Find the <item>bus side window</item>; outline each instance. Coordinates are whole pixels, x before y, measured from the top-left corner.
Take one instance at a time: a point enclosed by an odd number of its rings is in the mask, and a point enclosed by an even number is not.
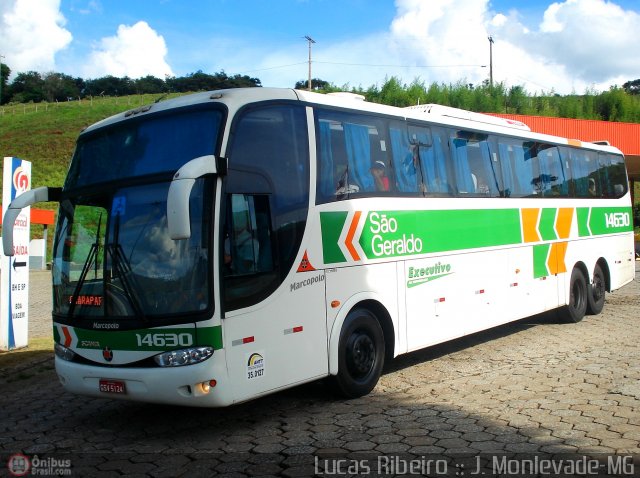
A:
[[[525,197],[530,196],[534,193],[533,182],[533,170],[530,152],[521,140],[509,139],[500,137],[498,140],[498,149],[503,182],[503,190],[500,196],[507,197]]]
[[[600,197],[602,194],[602,187],[600,183],[600,177],[598,169],[597,153],[579,148],[571,148],[569,151],[572,170],[572,175],[573,191],[576,197],[587,198]]]
[[[236,228],[246,226],[251,234],[251,242],[245,244],[240,252],[251,258],[242,262],[239,257],[234,264],[232,247],[230,242],[227,275],[224,282],[225,311],[253,305],[265,298],[280,285],[295,262],[306,226],[309,196],[309,143],[307,133],[306,109],[301,105],[269,104],[243,110],[232,124],[228,150],[228,173],[224,180],[226,192],[233,195],[225,211],[226,236],[230,241],[236,233],[236,249],[240,240],[249,236],[245,233],[235,232],[234,220],[245,221]]]
[[[534,174],[533,183],[536,193],[546,197],[567,197],[569,190],[565,170],[557,147],[547,144],[539,143],[535,143],[530,147],[533,164],[535,172]]]
[[[389,165],[387,159],[387,144],[381,133],[380,121],[373,119],[369,116],[327,111],[316,109],[318,172],[318,202],[329,202],[348,198],[351,194],[364,193],[376,193],[380,191],[388,191],[391,185],[385,181],[385,189],[381,188],[371,170],[377,165],[386,170]]]
[[[499,196],[499,187],[496,173],[492,158],[490,143],[486,134],[463,131],[458,131],[450,140],[453,162],[455,170],[458,193],[465,194],[474,194],[480,196]]]
[[[271,238],[272,232],[269,209],[269,195],[228,194],[227,201],[223,248],[223,265],[225,277],[225,296],[227,308],[236,308],[249,305],[256,302],[258,298],[271,291],[274,282],[277,278],[275,272],[274,250]]]
[[[627,191],[627,182],[623,157],[601,152],[598,156],[598,163],[599,167],[598,172],[600,177],[602,188],[602,196],[610,198],[618,198],[623,196]]]
[[[398,192],[404,194],[417,193],[419,189],[419,184],[421,180],[421,176],[420,165],[418,161],[418,154],[415,146],[411,144],[407,128],[403,123],[393,123],[389,129],[389,135],[391,144],[392,156],[392,162],[394,170],[394,175]]]

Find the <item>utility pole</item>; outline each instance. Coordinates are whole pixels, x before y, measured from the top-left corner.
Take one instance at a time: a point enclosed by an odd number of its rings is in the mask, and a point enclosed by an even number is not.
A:
[[[308,35],[304,37],[308,42],[308,90],[311,91],[312,89],[312,84],[311,61],[312,63],[311,56],[311,44],[313,43],[317,43]]]
[[[492,46],[494,42],[494,41],[491,35],[488,38],[490,45],[490,87],[493,87],[493,71],[492,52]]]

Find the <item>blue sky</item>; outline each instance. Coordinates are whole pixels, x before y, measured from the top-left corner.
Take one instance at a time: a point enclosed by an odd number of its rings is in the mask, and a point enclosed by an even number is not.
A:
[[[561,1],[521,0],[231,0],[1,0],[0,5],[0,55],[13,71],[57,71],[89,79],[107,75],[138,77],[150,74],[156,76],[183,75],[197,71],[239,73],[259,78],[264,86],[290,87],[307,77],[307,34],[314,39],[312,75],[340,86],[361,86],[380,85],[391,75],[405,81],[480,83],[489,77],[489,35],[493,36],[494,80],[506,82],[507,86],[522,85],[529,91],[583,92],[587,88],[599,90],[640,77],[640,0],[567,0]]]

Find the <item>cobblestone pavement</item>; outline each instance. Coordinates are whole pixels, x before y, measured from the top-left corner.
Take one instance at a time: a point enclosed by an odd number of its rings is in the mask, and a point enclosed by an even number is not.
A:
[[[8,456],[19,451],[30,457],[69,459],[73,476],[311,476],[324,466],[326,475],[338,471],[364,474],[355,460],[365,452],[401,457],[438,457],[495,452],[540,453],[555,457],[565,454],[634,454],[635,468],[618,468],[617,472],[632,472],[629,476],[640,476],[640,376],[638,344],[640,340],[640,276],[631,284],[608,296],[603,314],[587,317],[578,324],[557,324],[550,316],[532,318],[395,359],[388,367],[377,388],[368,396],[354,400],[336,400],[321,381],[226,409],[191,409],[78,397],[64,392],[56,379],[52,357],[10,373],[0,373],[0,474],[5,473]],[[399,468],[385,467],[380,472],[398,473]],[[37,292],[32,281],[32,293],[44,297],[45,292]],[[32,321],[47,322],[33,314]]]

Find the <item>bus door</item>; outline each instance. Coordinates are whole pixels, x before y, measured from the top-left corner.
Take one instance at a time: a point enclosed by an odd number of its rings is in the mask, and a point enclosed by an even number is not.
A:
[[[223,324],[228,373],[235,392],[235,400],[239,401],[270,391],[326,375],[328,370],[326,344],[324,271],[305,270],[297,266],[282,280],[280,271],[282,250],[276,243],[276,235],[272,229],[268,195],[229,194],[227,199],[226,230],[224,234],[223,273],[223,297],[225,313]]]

